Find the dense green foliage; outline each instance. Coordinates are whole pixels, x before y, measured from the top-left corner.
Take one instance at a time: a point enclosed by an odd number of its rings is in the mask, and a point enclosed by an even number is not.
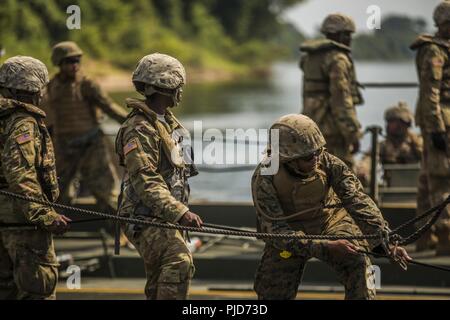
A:
[[[116,66],[131,68],[142,55],[157,51],[172,54],[191,67],[219,69],[239,72],[264,65],[281,55],[290,53],[284,42],[300,36],[294,28],[281,22],[278,18],[281,12],[288,7],[303,0],[132,0],[103,0],[99,1],[81,0],[3,0],[0,9],[0,42],[6,50],[8,56],[19,54],[32,55],[50,64],[50,48],[57,42],[70,39],[76,41],[91,58],[108,62]],[[66,27],[67,7],[75,4],[81,8],[81,30],[70,30]]]

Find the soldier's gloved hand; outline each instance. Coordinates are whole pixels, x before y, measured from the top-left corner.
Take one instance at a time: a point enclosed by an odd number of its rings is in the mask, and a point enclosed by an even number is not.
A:
[[[357,252],[358,248],[353,244],[347,240],[336,240],[334,241],[329,241],[327,242],[327,246],[331,253],[336,257],[340,258],[344,258],[349,255],[356,255],[361,254]]]
[[[47,230],[55,234],[59,235],[64,233],[68,230],[69,226],[68,224],[72,221],[71,219],[63,215],[57,215],[51,225],[46,227]]]
[[[190,211],[187,211],[181,218],[179,221],[180,224],[184,226],[199,227],[201,227],[203,223],[202,219],[196,214]]]
[[[431,139],[434,147],[439,150],[444,151],[446,151],[447,148],[446,143],[446,133],[440,132],[434,132],[432,133],[431,134]]]
[[[394,246],[390,245],[389,248],[390,252],[389,253],[393,260],[396,262],[405,270],[407,269],[407,262],[411,261],[412,259],[408,254],[406,250],[402,247]]]

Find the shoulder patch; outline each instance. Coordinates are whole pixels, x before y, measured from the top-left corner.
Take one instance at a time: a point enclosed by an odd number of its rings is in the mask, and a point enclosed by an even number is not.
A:
[[[32,140],[34,138],[28,133],[24,133],[16,137],[16,142],[20,145],[28,142]]]
[[[438,57],[436,57],[432,59],[431,62],[434,67],[442,67],[444,65],[444,61]]]
[[[124,155],[125,156],[132,151],[138,148],[138,143],[136,138],[133,139],[132,139],[123,147],[123,151]]]

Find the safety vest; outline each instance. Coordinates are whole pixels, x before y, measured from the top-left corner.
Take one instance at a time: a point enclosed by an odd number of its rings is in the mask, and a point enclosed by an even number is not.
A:
[[[101,116],[101,110],[91,105],[83,94],[83,77],[79,75],[75,81],[61,81],[58,76],[51,80],[48,86],[48,102],[53,115],[56,120],[54,126],[56,136],[63,136],[71,138],[77,137],[97,127]]]
[[[300,177],[289,172],[285,166],[280,166],[279,170],[273,178],[273,184],[285,216],[293,216],[292,218],[288,218],[287,221],[294,230],[302,229],[306,225],[315,224],[319,225],[326,221],[335,210],[333,209],[323,209],[324,206],[331,205],[339,202],[327,179],[327,175],[322,169],[318,168],[308,177]],[[304,214],[295,215],[295,214],[304,211]],[[316,210],[308,210],[312,208],[319,208]]]
[[[443,54],[447,57],[442,68],[442,79],[440,82],[440,98],[439,100],[441,107],[442,116],[446,126],[450,126],[450,55],[450,41],[446,40],[430,35],[420,35],[417,39],[411,46],[411,49],[418,50],[416,61],[419,73],[423,72],[419,68],[430,62],[424,61],[424,55],[421,49],[426,46],[434,44],[440,48]],[[416,111],[416,124],[420,126],[422,122],[421,120],[422,116],[422,104],[419,100]]]
[[[330,82],[329,75],[323,67],[327,65],[327,60],[331,60],[332,56],[338,54],[345,55],[351,65],[349,72],[349,81],[351,85],[351,92],[354,105],[358,105],[363,103],[363,99],[359,89],[359,85],[356,78],[356,74],[353,61],[350,54],[351,50],[350,47],[344,45],[328,39],[306,41],[300,48],[301,51],[306,53],[301,57],[300,66],[304,74],[303,79],[303,94],[304,98],[318,96],[330,97]]]

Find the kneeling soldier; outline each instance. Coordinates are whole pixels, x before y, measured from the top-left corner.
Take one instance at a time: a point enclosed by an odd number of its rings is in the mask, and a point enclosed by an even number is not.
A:
[[[315,122],[303,115],[286,115],[278,120],[271,128],[279,130],[279,152],[274,152],[257,167],[252,179],[253,200],[256,207],[258,220],[258,230],[262,232],[329,235],[346,236],[377,233],[387,229],[387,225],[376,205],[363,191],[360,182],[349,168],[342,161],[324,150],[325,140]],[[376,290],[370,285],[370,260],[364,255],[357,253],[358,248],[367,250],[380,246],[379,240],[357,241],[338,240],[334,241],[318,240],[273,240],[266,240],[264,253],[257,272],[254,287],[260,299],[292,299],[296,297],[298,287],[307,261],[313,257],[320,259],[332,267],[345,287],[345,299],[374,299]],[[264,170],[278,155],[280,164],[278,173],[264,175]],[[401,259],[409,259],[403,248],[397,248]]]

